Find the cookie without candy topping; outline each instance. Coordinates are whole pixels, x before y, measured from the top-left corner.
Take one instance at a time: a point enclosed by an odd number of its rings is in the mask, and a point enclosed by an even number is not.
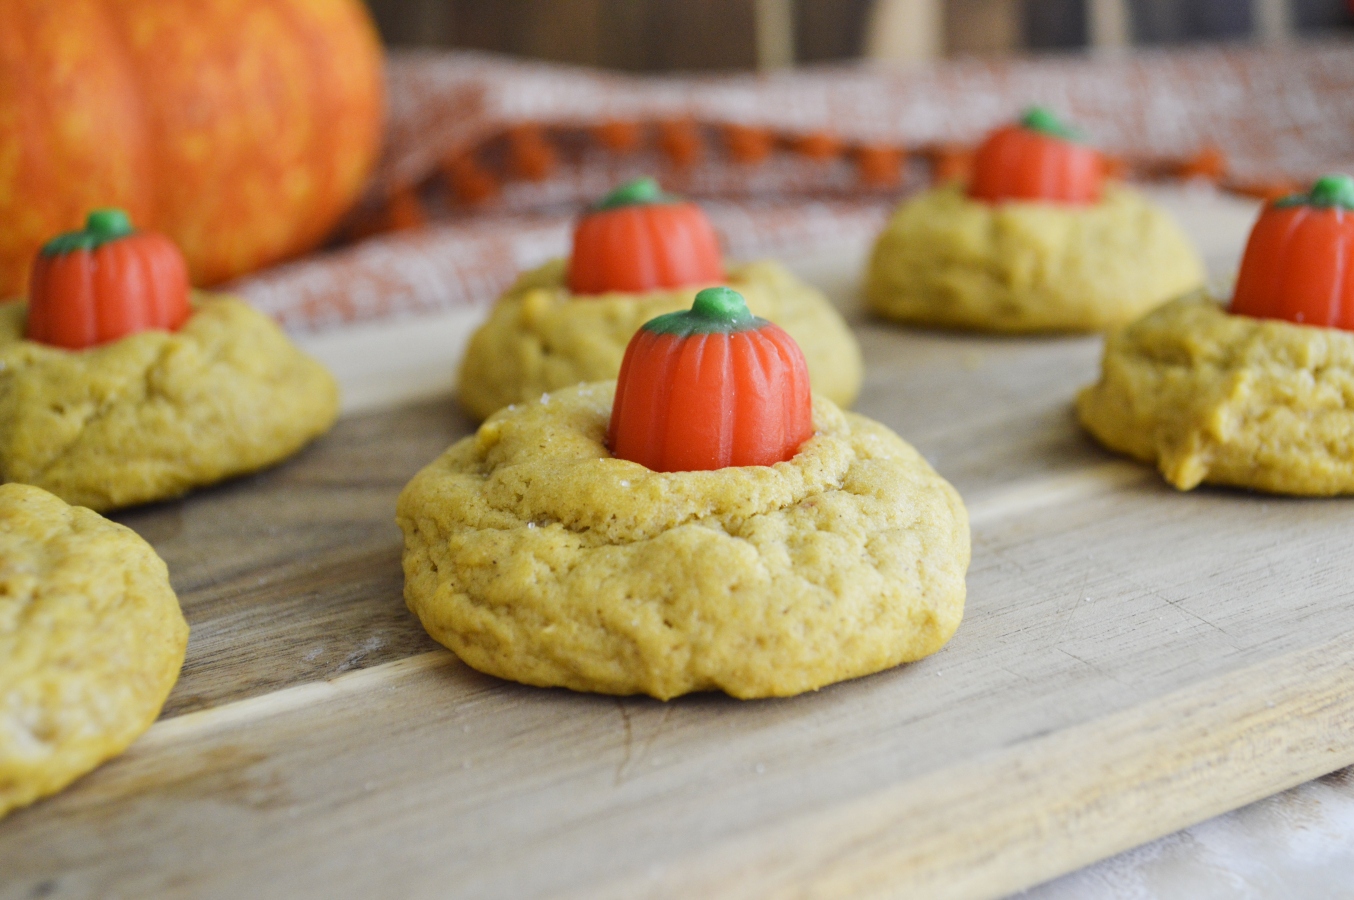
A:
[[[531,404],[505,409],[418,474],[400,495],[397,518],[405,536],[406,600],[430,634],[475,669],[528,684],[616,694],[646,693],[661,698],[714,688],[742,698],[791,695],[921,658],[940,649],[961,622],[970,549],[967,514],[958,495],[911,447],[883,426],[815,398],[815,435],[787,463],[663,474],[611,456],[604,443],[615,383],[603,381],[562,390]]]
[[[156,718],[182,667],[189,632],[163,563],[147,543],[129,529],[84,508],[70,506],[48,492],[25,485],[0,485],[0,815],[58,790],[131,744]]]
[[[1081,422],[1105,446],[1158,465],[1167,481],[1184,491],[1203,483],[1232,485],[1285,494],[1329,495],[1354,493],[1354,332],[1230,314],[1212,298],[1199,294],[1171,302],[1108,339],[1100,381],[1082,391],[1076,404]]]

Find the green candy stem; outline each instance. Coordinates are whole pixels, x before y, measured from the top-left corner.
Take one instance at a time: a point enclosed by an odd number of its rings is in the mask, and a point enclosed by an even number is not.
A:
[[[92,211],[87,217],[86,224],[86,230],[92,232],[106,240],[110,240],[125,236],[133,232],[133,228],[130,219],[125,211],[117,208],[106,208]]]
[[[728,287],[718,286],[701,290],[696,296],[690,310],[674,312],[656,317],[643,325],[642,330],[658,334],[670,334],[685,338],[693,334],[732,333],[757,329],[766,324],[765,320],[752,315],[742,295]]]
[[[1280,206],[1307,205],[1324,208],[1340,208],[1354,211],[1354,177],[1338,173],[1325,175],[1316,181],[1308,194],[1299,194],[1284,198],[1275,204]]]
[[[132,234],[134,229],[126,212],[116,208],[96,209],[89,213],[83,230],[64,233],[52,239],[43,246],[41,252],[45,255],[57,255],[82,250],[91,250],[104,244]]]
[[[703,316],[712,320],[732,322],[742,322],[751,316],[743,296],[738,292],[723,286],[719,286],[701,290],[695,297],[691,311],[692,314]]]
[[[675,198],[665,193],[652,177],[642,177],[623,184],[616,188],[593,207],[598,211],[634,205],[660,204],[673,202]]]
[[[1039,106],[1032,106],[1023,113],[1019,121],[1020,125],[1027,129],[1065,140],[1074,141],[1080,141],[1082,137],[1079,131],[1065,124],[1049,109]]]

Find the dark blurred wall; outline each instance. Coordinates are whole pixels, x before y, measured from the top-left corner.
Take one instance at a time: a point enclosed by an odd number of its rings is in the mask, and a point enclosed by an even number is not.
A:
[[[632,71],[745,70],[758,67],[757,0],[367,0],[384,38],[389,44],[474,48],[534,58]],[[1067,50],[1086,46],[1088,38],[1087,0],[943,0],[943,42],[947,54],[1001,54],[1025,50]],[[1132,41],[1142,45],[1249,39],[1255,29],[1249,0],[1127,0]],[[770,0],[784,5],[793,36],[786,54],[801,64],[857,58],[864,48],[873,0]],[[1354,16],[1345,0],[1287,0],[1296,32],[1306,35],[1333,31],[1354,34]]]
[[[1022,34],[1024,47],[1043,50],[1068,49],[1085,46],[1087,42],[1087,13],[1084,0],[1028,0],[1024,5]]]
[[[756,48],[752,0],[367,0],[384,38],[390,44],[458,47],[496,51],[526,57],[636,71],[750,69],[756,66]]]
[[[1178,0],[1130,0],[1130,12],[1135,42],[1144,44],[1159,43],[1177,43],[1201,39],[1220,40],[1249,38],[1253,28],[1251,4],[1237,0],[1191,0],[1183,3]]]
[[[808,63],[850,59],[861,56],[865,41],[865,36],[872,0],[797,0],[794,11],[795,43],[796,61]]]
[[[1301,33],[1308,34],[1331,30],[1342,30],[1347,32],[1354,28],[1354,9],[1346,2],[1331,2],[1331,0],[1289,0],[1293,13],[1297,30]]]
[[[1025,7],[1021,0],[950,0],[945,4],[944,27],[944,44],[950,53],[964,55],[991,55],[1007,53],[1023,44],[1024,38],[1022,23]]]

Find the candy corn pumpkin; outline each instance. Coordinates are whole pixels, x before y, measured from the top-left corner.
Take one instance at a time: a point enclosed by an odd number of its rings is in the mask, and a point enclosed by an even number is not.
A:
[[[188,275],[183,256],[173,242],[161,234],[134,231],[126,213],[115,208],[90,212],[84,229],[59,236],[46,243],[33,260],[25,337],[30,340],[73,350],[88,348],[149,329],[176,330],[190,316]]]
[[[1095,203],[1100,198],[1104,173],[1103,159],[1096,150],[1081,143],[1076,132],[1062,123],[1048,110],[1036,107],[1027,111],[1017,123],[1001,127],[990,134],[976,151],[968,193],[974,199],[994,203],[1010,200],[1038,201],[1077,204]]]
[[[664,194],[653,179],[643,178],[620,186],[580,219],[575,229],[568,278],[569,289],[576,294],[598,294],[611,291],[639,292],[721,282],[725,275],[717,237],[699,205]]]
[[[751,315],[742,296],[727,287],[712,287],[697,293],[692,309],[660,316],[644,324],[627,346],[619,375],[607,439],[614,456],[642,464],[655,472],[710,470],[733,466],[769,465],[789,460],[812,434],[812,403],[806,363],[798,345],[778,326]]]
[[[1244,253],[1231,308],[1233,313],[1263,318],[1275,318],[1303,324],[1354,330],[1354,179],[1347,175],[1327,175],[1316,182],[1309,193],[1290,196],[1267,204],[1252,231]]]

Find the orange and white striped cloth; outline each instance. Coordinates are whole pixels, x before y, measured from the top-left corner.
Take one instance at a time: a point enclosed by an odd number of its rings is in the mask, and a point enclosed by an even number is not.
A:
[[[387,149],[347,235],[377,232],[247,277],[229,286],[297,332],[488,303],[524,268],[567,252],[570,221],[578,208],[628,177],[654,173],[667,189],[703,200],[732,257],[790,253],[829,238],[865,237],[877,230],[900,196],[928,182],[938,148],[963,147],[1033,102],[1050,107],[1077,124],[1135,175],[1204,173],[1240,186],[1300,183],[1327,171],[1354,171],[1354,44],[1337,42],[1275,50],[1213,48],[1152,52],[1116,60],[1076,58],[953,62],[902,72],[855,66],[736,76],[633,77],[466,53],[400,53],[389,59]]]

